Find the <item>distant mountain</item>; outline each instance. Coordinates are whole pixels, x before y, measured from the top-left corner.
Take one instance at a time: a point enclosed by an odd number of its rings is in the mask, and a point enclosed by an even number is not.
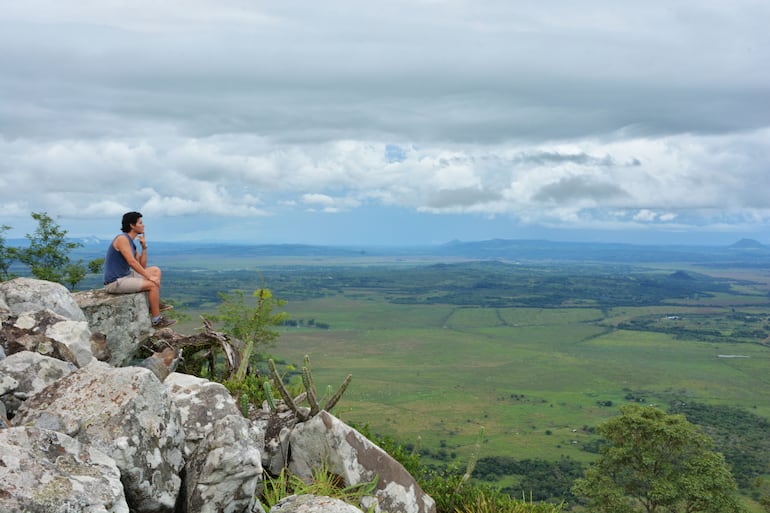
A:
[[[765,249],[765,246],[758,241],[757,240],[744,238],[729,246],[730,248],[739,249]]]

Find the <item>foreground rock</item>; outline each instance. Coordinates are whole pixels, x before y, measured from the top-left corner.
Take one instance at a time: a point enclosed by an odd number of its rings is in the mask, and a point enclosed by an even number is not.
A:
[[[91,349],[91,334],[88,324],[84,321],[73,321],[50,310],[43,310],[22,312],[18,315],[7,315],[0,325],[0,343],[4,348],[5,354],[10,355],[20,351],[30,351],[70,362],[78,367],[86,365],[94,358]]]
[[[17,316],[26,312],[36,312],[47,309],[72,321],[86,321],[85,315],[67,288],[60,284],[28,278],[18,278],[0,283],[0,310],[6,310]]]
[[[172,373],[165,382],[180,413],[186,436],[184,445],[186,458],[184,499],[185,511],[207,513],[231,513],[251,511],[255,504],[256,496],[261,493],[262,475],[263,471],[260,452],[254,442],[259,436],[238,410],[232,397],[223,385],[185,374]]]
[[[112,459],[102,452],[83,444],[68,436],[59,432],[31,427],[14,427],[0,431],[0,487],[2,491],[0,498],[0,508],[5,513],[91,512],[128,513],[129,509],[125,499],[120,479],[120,472]]]
[[[148,339],[153,333],[146,295],[142,293],[134,294],[108,294],[102,289],[77,292],[73,296],[83,313],[93,333],[100,333],[105,334],[107,352],[108,356],[107,362],[114,366],[121,366],[130,365],[142,343]]]
[[[318,496],[305,494],[303,495],[292,495],[281,500],[272,507],[269,513],[362,513],[361,510],[340,500],[328,497]]]
[[[168,391],[149,370],[136,367],[114,368],[104,363],[95,362],[63,378],[32,397],[21,406],[11,423],[18,426],[32,426],[64,433],[111,456],[120,470],[126,498],[135,511],[151,513],[173,510],[181,484],[180,471],[184,463],[182,453],[184,437],[179,413],[171,401]]]
[[[0,284],[0,512],[57,513],[87,512],[148,513],[255,513],[263,511],[257,499],[262,490],[263,471],[276,476],[285,466],[301,477],[310,477],[314,468],[326,467],[350,485],[378,480],[375,494],[362,500],[363,510],[392,513],[435,513],[435,506],[400,464],[361,435],[326,411],[310,408],[276,401],[273,411],[266,405],[244,417],[224,385],[174,372],[182,354],[181,347],[199,348],[212,338],[225,349],[234,347],[209,325],[206,333],[187,338],[164,329],[148,338],[149,318],[145,294],[107,295],[98,290],[78,294],[78,303],[60,285],[23,278]],[[361,510],[335,500],[302,496],[285,499],[271,511],[356,513]],[[156,352],[142,360],[136,349],[146,343]]]
[[[291,451],[289,469],[298,476],[309,479],[312,475],[313,470],[327,464],[329,471],[342,477],[346,486],[366,483],[378,478],[375,497],[378,511],[410,513],[434,513],[436,509],[434,500],[424,492],[403,466],[357,431],[327,412],[323,411],[305,422],[297,424],[289,436]]]
[[[6,411],[5,415],[13,417],[16,411],[23,402],[43,390],[47,386],[76,371],[77,367],[71,363],[29,351],[22,351],[0,360],[0,399]]]

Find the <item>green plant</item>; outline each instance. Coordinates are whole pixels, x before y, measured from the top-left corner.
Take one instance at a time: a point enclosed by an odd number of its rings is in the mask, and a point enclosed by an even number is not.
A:
[[[479,437],[474,447],[474,450],[470,457],[466,466],[466,469],[459,481],[450,501],[450,505],[449,507],[450,511],[455,509],[454,506],[455,502],[454,498],[459,495],[460,492],[463,485],[469,481],[477,463],[480,451],[484,438],[484,429],[482,426],[480,429]]]
[[[293,494],[292,475],[285,466],[275,478],[266,472],[264,474],[263,489],[261,498],[261,502],[265,509],[268,510],[283,498]]]
[[[6,246],[3,234],[12,228],[7,225],[0,225],[0,281],[9,279],[10,277],[9,271],[11,263],[16,257],[15,248],[11,248]]]
[[[248,416],[249,406],[253,404],[257,406],[261,405],[263,401],[267,399],[269,403],[273,401],[272,394],[268,395],[268,390],[265,389],[265,384],[269,385],[269,380],[265,377],[254,375],[246,375],[242,379],[232,376],[224,380],[223,384],[238,402],[241,411],[244,416]]]
[[[313,474],[308,483],[285,468],[282,469],[278,476],[274,477],[265,474],[264,485],[261,501],[267,511],[283,498],[293,494],[309,494],[336,498],[359,507],[363,497],[373,495],[378,481],[376,476],[370,481],[353,485],[345,485],[341,477],[329,471],[328,466],[324,465],[313,470]]]
[[[304,365],[302,369],[302,381],[305,391],[304,398],[308,401],[310,408],[309,413],[298,408],[298,402],[289,392],[276,368],[274,361],[270,358],[268,361],[269,370],[275,386],[286,404],[294,413],[300,421],[306,420],[313,416],[317,415],[322,409],[318,402],[315,384],[313,380],[309,362],[309,356],[305,354],[304,361]],[[336,393],[331,396],[323,408],[323,410],[330,411],[337,403],[344,393],[352,378],[352,375],[348,374]]]
[[[514,499],[509,496],[497,493],[480,492],[477,496],[474,503],[470,504],[466,504],[452,511],[455,513],[559,513],[564,509],[562,504],[557,505],[541,502],[535,502],[530,498],[529,503],[525,497],[520,500]]]
[[[87,267],[88,265],[88,272],[92,274],[98,274],[102,272],[103,266],[106,258],[98,258],[92,260],[88,262]]]
[[[250,366],[256,363],[252,359],[252,354],[257,346],[270,346],[279,335],[273,328],[280,325],[286,320],[287,316],[286,312],[273,313],[273,309],[285,305],[285,301],[274,298],[270,290],[266,288],[261,288],[254,291],[253,296],[257,301],[253,306],[246,303],[243,291],[235,290],[230,293],[218,293],[221,301],[219,308],[219,315],[212,317],[223,324],[225,333],[238,340],[242,343],[238,349],[234,369],[230,369],[228,374],[235,373],[235,379],[243,380]]]

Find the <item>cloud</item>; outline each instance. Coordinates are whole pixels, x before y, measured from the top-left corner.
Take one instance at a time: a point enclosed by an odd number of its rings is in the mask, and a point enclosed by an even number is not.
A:
[[[770,5],[755,1],[616,4],[601,0],[524,5],[492,0],[469,6],[462,2],[377,2],[376,9],[350,0],[332,0],[323,4],[251,3],[238,0],[91,2],[32,0],[4,5],[0,18],[0,211],[11,220],[41,210],[75,219],[111,219],[122,210],[143,209],[153,215],[181,220],[203,216],[258,220],[327,213],[356,216],[368,208],[388,207],[410,212],[510,219],[514,225],[616,228],[654,226],[763,228],[770,217],[770,196],[765,192],[770,158],[770,39],[763,22],[770,17]]]
[[[647,209],[642,209],[633,214],[632,219],[639,222],[646,223],[660,222],[669,223],[673,221],[678,217],[676,213],[670,212],[658,212]]]
[[[361,205],[358,200],[351,198],[336,198],[323,194],[304,194],[300,200],[311,209],[314,210],[318,209],[327,213],[336,213],[353,209]]]
[[[593,179],[588,176],[570,176],[562,178],[557,182],[546,185],[535,192],[533,196],[533,200],[551,203],[580,203],[588,201],[594,204],[601,204],[607,201],[629,196],[622,188],[614,184]]]
[[[472,206],[479,206],[482,210],[485,203],[502,200],[500,192],[488,191],[470,187],[455,189],[446,189],[438,190],[427,198],[425,207],[431,211],[437,211],[459,207],[466,208]]]

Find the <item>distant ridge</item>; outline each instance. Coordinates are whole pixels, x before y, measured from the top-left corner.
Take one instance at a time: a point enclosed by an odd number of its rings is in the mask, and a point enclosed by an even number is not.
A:
[[[523,240],[492,239],[484,241],[464,242],[455,240],[437,247],[433,251],[433,255],[439,255],[483,259],[501,259],[517,261],[570,261],[631,263],[652,262],[693,262],[701,264],[741,260],[745,260],[745,264],[767,264],[770,257],[770,249],[754,240],[746,239],[730,246],[707,246],[639,245],[624,243],[559,242],[547,240]]]
[[[358,247],[304,244],[271,244],[224,242],[169,242],[152,240],[151,258],[160,258],[172,265],[180,258],[192,255],[203,259],[254,258],[279,257],[326,259],[342,258],[355,260],[375,257],[394,258],[416,257],[441,261],[445,259],[494,260],[513,262],[566,262],[630,264],[656,262],[689,262],[697,264],[728,264],[755,267],[770,266],[770,247],[752,239],[742,239],[729,246],[660,245],[600,242],[569,242],[540,239],[491,239],[479,241],[452,240],[443,244],[415,246],[371,246],[363,245]],[[72,252],[72,258],[86,260],[103,257],[109,241],[92,236],[74,240],[84,245]],[[29,243],[26,239],[6,240],[9,246],[24,246]]]
[[[754,239],[743,238],[728,247],[738,249],[763,249],[766,247],[758,241]]]

